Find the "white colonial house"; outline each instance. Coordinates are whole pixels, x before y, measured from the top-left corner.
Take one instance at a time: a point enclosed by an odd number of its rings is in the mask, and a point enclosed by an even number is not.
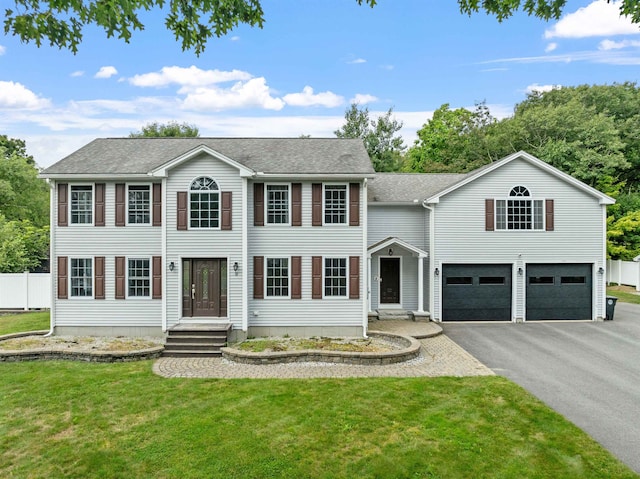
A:
[[[522,151],[468,174],[376,174],[361,141],[344,139],[186,138],[119,138],[95,140],[42,172],[51,185],[52,330],[57,334],[162,335],[173,330],[222,325],[232,338],[265,335],[366,335],[369,317],[389,310],[406,311],[415,317],[443,321],[468,320],[527,321],[545,319],[602,319],[605,314],[605,248],[606,206],[614,200]]]

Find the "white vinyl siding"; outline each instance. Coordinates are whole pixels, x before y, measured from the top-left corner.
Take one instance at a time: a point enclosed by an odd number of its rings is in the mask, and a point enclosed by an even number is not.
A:
[[[514,264],[514,318],[524,318],[524,275],[517,275],[518,268],[525,270],[527,263],[594,263],[596,271],[603,264],[603,232],[602,209],[599,200],[524,160],[517,159],[442,197],[435,207],[435,242],[434,267],[442,268],[442,264],[459,263]],[[554,198],[554,231],[502,231],[498,234],[485,230],[485,198],[505,197],[517,181],[525,178],[527,187],[538,198]],[[434,312],[439,320],[440,279],[436,278]],[[594,276],[594,285],[597,293],[603,287],[601,279]]]
[[[86,301],[61,300],[55,299],[55,326],[66,327],[92,326],[97,327],[155,327],[160,331],[162,324],[162,301],[124,301],[115,299],[115,256],[140,257],[160,256],[162,252],[162,239],[161,228],[153,228],[115,227],[115,182],[106,181],[105,226],[100,228],[85,228],[79,235],[76,228],[57,227],[54,222],[52,229],[55,239],[52,243],[51,257],[66,256],[70,259],[75,258],[91,258],[98,256],[105,256],[105,300],[92,300],[89,315]],[[56,261],[52,261],[52,273],[53,291],[57,291]],[[52,203],[52,217],[57,219],[57,200]],[[169,274],[166,267],[162,274]],[[71,260],[67,271],[70,273]],[[71,183],[69,189],[75,184]]]
[[[182,259],[195,258],[210,258],[225,259],[227,265],[231,266],[226,277],[227,281],[227,317],[235,329],[242,329],[242,298],[243,278],[248,272],[248,266],[242,262],[242,228],[246,226],[241,221],[243,208],[247,208],[242,197],[242,181],[236,168],[204,153],[170,170],[166,185],[166,247],[167,255],[165,259],[166,264],[174,263],[176,267],[173,272],[166,270],[166,295],[167,325],[170,329],[182,319],[182,282],[183,276]],[[177,230],[177,192],[189,191],[193,179],[204,176],[214,179],[219,193],[225,191],[232,192],[232,219],[233,229],[226,231],[219,228],[189,228],[189,230]],[[236,261],[239,265],[238,272],[234,272],[232,266]]]
[[[301,256],[301,299],[271,298],[253,299],[253,283],[249,280],[249,326],[301,326],[318,327],[363,326],[363,301],[366,301],[366,279],[363,274],[367,259],[362,257],[364,238],[364,228],[360,226],[352,226],[336,227],[312,226],[312,184],[318,181],[303,181],[302,186],[302,226],[285,228],[254,227],[253,207],[248,209],[248,257],[262,256],[266,259],[282,257],[284,251],[289,256]],[[360,256],[360,299],[336,298],[312,299],[312,259],[315,255],[328,258]],[[363,212],[364,210],[363,187],[360,183],[360,225],[364,224]],[[248,184],[249,205],[253,205],[253,184]],[[249,261],[249,278],[253,278],[253,261]]]
[[[378,205],[370,203],[368,209],[368,227],[367,244],[370,246],[389,237],[396,237],[424,251],[429,252],[429,211],[420,205]],[[402,256],[401,281],[400,285],[401,291],[402,308],[413,311],[418,309],[418,258],[414,256],[408,251],[396,245],[393,245],[394,256]],[[379,275],[379,257],[387,255],[387,250],[372,255],[371,270],[371,306],[373,310],[379,308],[379,282],[375,280]],[[429,312],[429,276],[429,258],[423,258],[423,309]]]

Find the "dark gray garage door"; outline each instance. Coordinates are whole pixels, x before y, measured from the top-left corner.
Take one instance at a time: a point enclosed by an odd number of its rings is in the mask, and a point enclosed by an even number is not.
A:
[[[511,321],[511,292],[512,264],[445,264],[442,268],[443,276],[442,280],[443,288],[443,321],[475,321],[479,320],[498,321]]]
[[[527,268],[526,295],[526,320],[569,320],[592,319],[592,264],[528,264]]]

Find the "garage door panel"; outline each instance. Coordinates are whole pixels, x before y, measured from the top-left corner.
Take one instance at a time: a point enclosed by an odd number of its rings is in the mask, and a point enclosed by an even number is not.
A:
[[[526,317],[527,321],[544,320],[569,320],[592,319],[592,264],[528,264],[527,268],[526,289]]]
[[[512,264],[489,264],[485,265],[473,264],[446,264],[442,266],[443,274],[443,321],[511,321],[511,286]]]

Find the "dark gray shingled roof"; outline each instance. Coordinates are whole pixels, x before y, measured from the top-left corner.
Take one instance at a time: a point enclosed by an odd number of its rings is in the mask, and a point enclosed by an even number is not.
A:
[[[369,180],[368,187],[368,201],[370,204],[381,203],[412,203],[415,199],[421,201],[445,189],[467,177],[467,174],[430,173],[377,173],[374,179]]]
[[[206,146],[247,167],[254,171],[272,174],[356,174],[370,175],[374,173],[370,160],[362,141],[358,139],[314,138],[121,138],[96,139],[43,171],[44,176],[56,174],[145,174],[178,157],[202,145]]]

